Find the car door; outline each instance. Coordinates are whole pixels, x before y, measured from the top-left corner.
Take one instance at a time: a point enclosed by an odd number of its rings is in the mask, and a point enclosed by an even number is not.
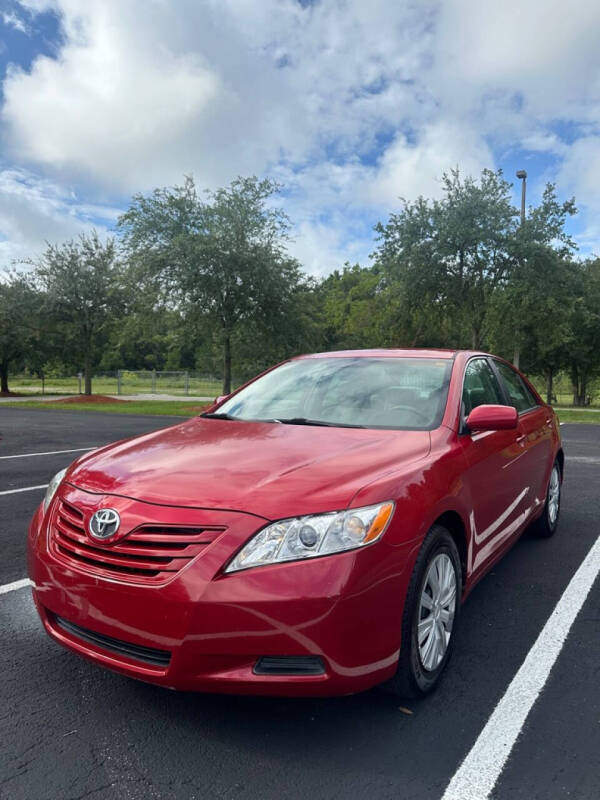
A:
[[[506,397],[500,385],[498,378],[486,357],[475,357],[466,364],[463,382],[461,417],[463,421],[459,437],[467,465],[464,477],[471,499],[472,506],[470,514],[471,539],[470,566],[475,571],[481,570],[512,538],[523,522],[525,494],[522,477],[524,449],[520,431],[516,429],[492,431],[470,432],[464,423],[470,412],[477,406],[485,404],[506,405]]]
[[[548,407],[540,403],[518,373],[508,363],[493,359],[492,364],[498,374],[502,386],[507,396],[507,402],[516,408],[519,415],[519,436],[524,452],[521,462],[521,480],[528,491],[525,498],[527,510],[530,516],[545,499],[547,482],[551,466],[553,448],[552,441],[552,416]]]

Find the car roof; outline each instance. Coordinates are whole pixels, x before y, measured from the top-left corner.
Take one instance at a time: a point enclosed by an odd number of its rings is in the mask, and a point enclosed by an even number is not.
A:
[[[333,351],[299,356],[296,358],[317,358],[340,357],[374,357],[407,358],[412,357],[438,359],[453,359],[459,351],[447,349],[419,349],[415,348],[403,349],[393,349],[382,348],[378,349],[364,349]]]

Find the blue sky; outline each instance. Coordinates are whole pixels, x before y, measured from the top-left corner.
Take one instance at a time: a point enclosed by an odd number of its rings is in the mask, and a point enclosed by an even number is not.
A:
[[[282,201],[294,224],[293,252],[312,274],[326,274],[347,261],[366,263],[374,244],[372,226],[399,206],[398,197],[436,196],[442,172],[458,165],[464,173],[477,174],[482,167],[501,168],[511,181],[521,167],[528,171],[528,202],[537,203],[546,180],[556,182],[561,199],[575,195],[581,212],[569,224],[583,255],[600,252],[600,5],[595,1],[513,0],[490,4],[472,0],[259,0],[0,0],[0,267],[41,252],[45,241],[58,242],[92,226],[108,233],[133,193],[180,182],[184,174],[193,174],[199,187],[214,188],[241,174],[270,175],[286,186]]]

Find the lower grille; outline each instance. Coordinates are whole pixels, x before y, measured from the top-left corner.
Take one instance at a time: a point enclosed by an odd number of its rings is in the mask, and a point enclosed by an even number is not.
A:
[[[104,545],[91,539],[86,532],[86,526],[83,511],[60,498],[55,514],[51,537],[54,554],[67,564],[97,574],[107,575],[137,583],[161,583],[173,576],[225,530],[221,527],[186,527],[148,523],[137,527],[116,543]]]
[[[320,675],[325,673],[325,667],[322,659],[317,656],[267,656],[259,658],[254,667],[254,674],[261,675]]]
[[[56,626],[78,639],[115,654],[120,655],[148,664],[165,668],[169,666],[171,655],[169,651],[146,647],[134,644],[98,633],[82,627],[48,612],[50,619]]]

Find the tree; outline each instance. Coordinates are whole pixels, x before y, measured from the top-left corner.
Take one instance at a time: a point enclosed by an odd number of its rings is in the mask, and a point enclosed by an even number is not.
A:
[[[569,368],[573,389],[573,405],[582,406],[586,404],[590,382],[600,371],[600,259],[583,262],[579,265],[577,293],[571,308],[570,320],[571,338],[569,349]]]
[[[141,281],[149,283],[165,301],[182,308],[196,305],[214,321],[220,340],[223,362],[223,393],[231,392],[232,344],[234,334],[250,324],[276,333],[280,329],[300,280],[298,263],[288,256],[286,248],[290,221],[281,210],[270,205],[272,198],[281,188],[272,181],[238,177],[228,187],[206,193],[205,201],[199,196],[192,178],[188,177],[182,186],[157,189],[149,196],[135,195],[129,209],[118,222],[130,263]]]
[[[571,327],[573,307],[577,288],[578,266],[565,258],[552,247],[539,244],[535,246],[528,245],[528,254],[508,283],[496,293],[490,314],[490,344],[493,351],[504,355],[508,358],[514,353],[515,341],[523,348],[522,369],[545,378],[547,402],[552,402],[554,378],[560,370],[568,367],[573,336]]]
[[[39,312],[41,300],[30,275],[15,273],[8,273],[5,281],[0,283],[0,393],[9,393],[8,377],[10,365],[24,360],[28,356],[32,359],[36,350],[40,348],[40,325]]]
[[[387,225],[377,224],[376,229],[380,243],[374,257],[390,284],[401,284],[409,308],[419,310],[422,315],[452,320],[457,345],[466,344],[469,338],[471,346],[476,349],[483,346],[491,299],[498,286],[507,280],[515,264],[514,249],[517,211],[511,203],[510,186],[503,178],[501,171],[483,170],[478,182],[469,176],[462,181],[458,169],[442,175],[442,199],[429,200],[421,197],[412,203],[404,201],[401,211],[390,215]]]
[[[558,202],[555,184],[548,183],[545,187],[540,205],[536,207],[530,207],[528,216],[518,228],[515,238],[515,266],[510,277],[507,295],[506,319],[513,331],[513,362],[518,368],[522,345],[527,337],[526,328],[532,317],[539,308],[531,303],[531,297],[540,297],[539,286],[542,281],[551,281],[545,284],[548,293],[542,301],[553,294],[552,282],[554,274],[545,269],[544,265],[558,265],[558,259],[571,259],[576,246],[572,238],[565,230],[566,218],[577,213],[574,197],[563,203]]]
[[[341,272],[337,269],[321,282],[319,291],[322,307],[323,331],[324,337],[323,347],[331,349],[370,347],[380,345],[384,334],[381,324],[385,316],[385,306],[380,302],[382,277],[377,267],[369,268],[346,264]]]
[[[123,307],[122,272],[116,258],[114,241],[110,239],[103,243],[94,230],[90,235],[81,234],[77,241],[72,240],[60,245],[48,245],[44,255],[36,264],[37,277],[46,295],[46,310],[55,323],[54,333],[63,348],[68,347],[83,366],[85,395],[92,393],[92,372],[99,362],[108,336]]]

